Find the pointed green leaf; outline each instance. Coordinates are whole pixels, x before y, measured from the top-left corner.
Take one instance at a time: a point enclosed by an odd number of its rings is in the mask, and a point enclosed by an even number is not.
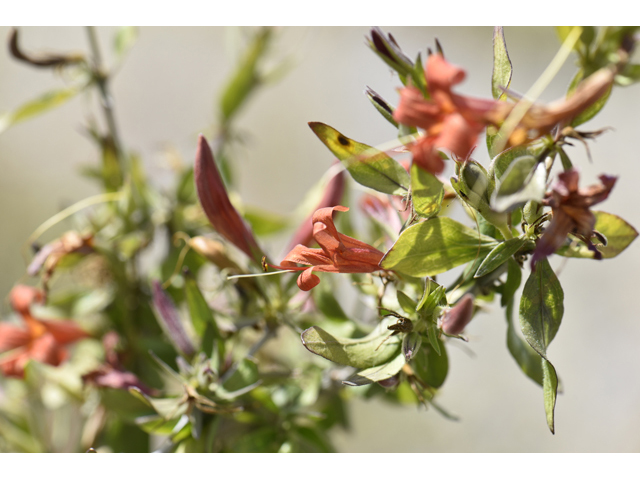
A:
[[[603,234],[607,239],[607,246],[596,246],[601,253],[603,258],[614,258],[627,248],[639,234],[634,227],[621,218],[613,214],[600,211],[592,211],[596,217],[596,221],[594,229]],[[579,241],[575,245],[570,238],[570,244],[562,247],[554,253],[567,257],[584,258],[593,258],[594,252],[589,249],[583,242]]]
[[[155,435],[163,435],[165,436],[171,434],[181,417],[177,417],[169,420],[165,419],[158,415],[150,415],[146,416],[135,418],[135,424],[147,433]]]
[[[604,94],[587,108],[575,117],[571,122],[571,126],[576,127],[585,123],[599,113],[606,104],[610,97],[612,90],[612,86],[610,86]],[[584,70],[580,69],[572,81],[569,87],[567,96],[569,97],[575,90],[583,79],[584,75]]]
[[[498,244],[494,239],[480,234],[456,221],[446,217],[437,217],[424,222],[416,224],[404,230],[393,246],[386,254],[380,264],[383,268],[418,277],[435,275],[441,273],[485,255]]]
[[[208,325],[212,325],[214,329],[214,335],[219,339],[220,333],[210,308],[203,296],[197,284],[196,280],[192,274],[184,275],[184,292],[192,323],[195,330],[199,337],[203,337],[206,331]]]
[[[248,358],[243,358],[238,364],[238,366],[234,373],[222,385],[223,389],[220,388],[216,389],[216,394],[224,398],[234,398],[228,394],[240,392],[243,394],[258,386],[259,378],[258,366]]]
[[[442,354],[438,354],[432,346],[425,348],[424,347],[419,350],[413,359],[412,364],[414,372],[420,379],[433,388],[439,388],[444,382],[448,373],[448,356],[444,344],[440,339],[437,344]]]
[[[506,309],[507,331],[507,344],[509,352],[524,373],[535,382],[542,386],[543,384],[543,373],[540,355],[525,341],[519,336],[513,323],[513,310],[514,302],[512,297]]]
[[[501,306],[506,306],[518,289],[521,283],[522,274],[520,265],[511,257],[507,262],[507,277],[501,292]]]
[[[258,65],[265,55],[272,39],[273,30],[268,27],[263,27],[255,32],[234,73],[230,78],[228,83],[223,90],[220,102],[220,108],[222,116],[224,122],[228,122],[239,110],[262,80]]]
[[[43,94],[39,97],[33,100],[27,102],[12,112],[8,112],[0,115],[0,134],[10,127],[18,123],[45,112],[61,105],[71,99],[83,89],[84,85],[49,91]]]
[[[431,173],[421,168],[414,164],[411,168],[411,187],[413,207],[416,213],[426,217],[433,217],[439,213],[444,195],[444,191],[443,184]]]
[[[346,314],[337,300],[331,288],[331,283],[322,281],[313,291],[315,302],[319,310],[329,319],[336,322],[347,322],[351,323],[351,319]]]
[[[314,326],[304,331],[301,336],[303,345],[311,352],[337,363],[365,369],[383,364],[395,356],[400,348],[400,336],[390,336],[391,332],[386,328],[390,325],[395,323],[395,318],[386,318],[368,335],[359,339],[347,339],[335,337],[319,327]]]
[[[393,117],[393,108],[373,90],[367,87],[365,91],[365,94],[379,113],[389,122],[395,127],[398,128],[398,124]]]
[[[554,433],[554,412],[557,390],[557,376],[554,368],[548,361],[546,357],[546,349],[555,336],[561,323],[564,309],[563,304],[564,294],[559,281],[551,268],[547,259],[537,263],[535,272],[531,273],[525,285],[520,304],[520,322],[523,334],[530,346],[542,357],[544,402],[547,420],[550,430]]]
[[[522,247],[526,238],[518,237],[516,238],[508,239],[497,246],[486,256],[474,276],[476,278],[483,276],[493,271],[505,262]]]
[[[399,372],[405,364],[405,356],[401,353],[387,363],[363,370],[353,375],[343,382],[343,384],[351,386],[361,386],[380,381],[390,378]]]
[[[541,154],[545,147],[541,142],[529,145],[512,147],[494,156],[489,168],[488,173],[489,177],[493,177],[496,182],[501,179],[504,174],[514,160],[520,157],[527,156],[532,156],[536,158]]]
[[[615,80],[617,85],[624,86],[628,86],[640,81],[640,64],[627,64],[624,68],[620,74],[616,75]]]
[[[564,310],[563,304],[564,296],[562,288],[558,279],[546,259],[537,263],[535,272],[531,273],[525,285],[520,304],[520,322],[523,334],[528,342],[542,357],[546,357],[546,349],[556,335],[561,322]]]
[[[544,403],[547,421],[548,426],[552,433],[555,433],[554,415],[558,386],[558,378],[554,366],[549,361],[542,357],[543,383],[543,391]]]
[[[138,28],[134,26],[122,26],[117,29],[114,39],[114,49],[115,53],[118,57],[122,57],[130,50],[137,40],[138,36]]]
[[[309,125],[316,135],[343,164],[357,183],[384,193],[402,195],[407,193],[411,183],[409,175],[401,165],[383,152],[371,147],[348,138],[333,128],[320,122],[310,122]]]
[[[509,57],[506,45],[503,28],[499,26],[494,27],[493,42],[493,60],[492,83],[492,94],[494,99],[505,100],[507,96],[505,92],[499,87],[508,88],[510,84],[512,76],[512,64]]]
[[[429,322],[427,329],[428,338],[431,345],[436,354],[439,356],[441,355],[440,342],[438,338],[438,328],[434,322]]]
[[[399,304],[406,314],[411,314],[416,312],[417,303],[402,291],[397,291],[397,299]]]

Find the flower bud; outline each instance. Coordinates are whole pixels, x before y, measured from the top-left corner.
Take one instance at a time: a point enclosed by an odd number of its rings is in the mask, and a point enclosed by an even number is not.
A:
[[[190,239],[188,243],[191,248],[222,270],[227,269],[237,271],[241,270],[237,264],[227,256],[224,246],[222,243],[212,239],[201,236],[197,236]]]
[[[263,254],[254,237],[252,232],[229,200],[225,186],[216,166],[212,152],[204,136],[200,134],[196,154],[194,173],[196,187],[199,200],[207,217],[215,229],[219,233],[256,262],[260,263]]]
[[[468,323],[472,320],[474,312],[474,296],[468,293],[464,295],[460,301],[443,315],[440,322],[440,327],[445,334],[450,335],[459,335],[464,329]]]

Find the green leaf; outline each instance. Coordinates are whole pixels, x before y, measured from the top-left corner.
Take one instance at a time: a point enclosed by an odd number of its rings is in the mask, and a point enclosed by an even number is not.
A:
[[[351,386],[361,386],[388,379],[395,375],[401,370],[405,363],[405,356],[401,353],[387,363],[366,369],[358,372],[342,382],[343,384]]]
[[[431,173],[421,168],[414,164],[411,168],[411,187],[413,207],[416,213],[426,217],[433,217],[439,213],[444,195],[444,191],[443,184]]]
[[[153,408],[157,412],[159,416],[166,420],[177,418],[183,415],[187,410],[188,406],[187,402],[183,402],[181,398],[154,398],[147,395],[135,387],[130,387],[129,391],[132,395]]]
[[[536,270],[530,274],[525,285],[520,304],[520,322],[523,334],[528,342],[542,357],[546,357],[546,349],[556,335],[561,322],[564,310],[563,304],[564,294],[559,281],[546,259],[536,264]]]
[[[423,382],[434,388],[439,388],[444,382],[448,373],[448,356],[444,344],[439,340],[438,346],[441,352],[439,355],[433,347],[425,348],[421,348],[417,353],[413,359],[412,364],[414,372]]]
[[[174,419],[167,420],[158,415],[149,415],[136,418],[135,422],[141,429],[150,434],[167,436],[171,434],[181,417],[172,418]]]
[[[512,76],[512,64],[509,57],[506,45],[503,28],[499,26],[494,27],[493,42],[493,60],[492,83],[492,94],[494,99],[505,100],[507,96],[505,92],[499,87],[509,88]]]
[[[53,90],[45,93],[39,97],[24,104],[12,112],[8,112],[0,115],[0,134],[10,127],[16,124],[29,119],[61,105],[71,99],[83,89],[84,85],[81,86],[75,86],[63,89]]]
[[[268,27],[264,27],[256,31],[237,68],[223,91],[220,102],[220,106],[223,122],[226,123],[238,112],[240,108],[246,101],[250,95],[261,82],[262,78],[258,70],[258,65],[265,54],[271,41],[273,30]]]
[[[510,257],[507,262],[507,277],[501,292],[501,306],[505,307],[513,297],[520,286],[522,277],[521,268],[515,260]]]
[[[130,50],[137,40],[138,36],[138,28],[134,26],[123,26],[118,28],[115,35],[114,40],[114,52],[118,57],[122,57]]]
[[[561,323],[564,309],[563,305],[564,295],[559,281],[551,268],[547,259],[537,263],[535,272],[531,273],[525,285],[520,304],[520,323],[524,337],[531,346],[542,358],[544,402],[548,425],[551,431],[554,432],[554,412],[557,389],[557,376],[554,368],[548,361],[546,357],[546,349],[555,336]]]
[[[329,319],[338,322],[347,322],[351,323],[351,319],[346,314],[337,300],[334,295],[329,282],[321,282],[319,286],[314,289],[313,293],[316,305],[322,313],[324,315]]]
[[[524,373],[535,382],[542,386],[543,384],[543,373],[540,355],[525,341],[519,336],[513,324],[513,310],[514,302],[512,297],[506,308],[507,332],[507,346],[511,355]]]
[[[571,122],[571,126],[576,127],[586,122],[595,116],[606,104],[612,92],[612,87],[610,86],[604,94],[596,101],[585,110],[576,116]],[[585,72],[583,67],[576,74],[572,80],[568,88],[567,97],[569,97],[573,94],[580,83],[584,78]]]
[[[496,182],[500,180],[513,161],[519,157],[528,156],[532,156],[536,158],[541,154],[545,147],[542,143],[536,143],[531,145],[512,147],[498,154],[493,156],[494,157],[489,167],[488,173],[489,177],[493,177]]]
[[[615,80],[617,85],[624,86],[629,86],[639,81],[640,81],[640,64],[627,64],[624,68],[620,74],[616,75]]]
[[[216,338],[220,338],[220,333],[210,308],[203,296],[197,284],[196,280],[192,274],[184,275],[184,289],[185,297],[194,329],[199,337],[204,337],[208,324],[214,328],[214,334]]]
[[[518,237],[516,238],[508,239],[497,246],[487,255],[476,272],[474,276],[476,278],[483,276],[493,271],[505,262],[522,247],[526,239],[522,237]]]
[[[544,162],[537,163],[537,160],[531,156],[517,158],[510,166],[503,176],[497,187],[491,200],[491,205],[494,210],[500,212],[506,212],[524,204],[528,201],[532,200],[538,202],[544,198],[546,187],[546,176],[547,174]]]
[[[404,230],[393,246],[386,254],[380,264],[383,268],[418,277],[435,275],[441,273],[485,255],[498,244],[494,239],[480,234],[456,221],[446,217],[436,217],[425,222],[419,223]]]
[[[603,234],[607,239],[607,246],[597,246],[598,250],[602,253],[602,258],[614,258],[627,248],[638,235],[634,227],[621,218],[616,215],[600,211],[592,211],[596,217],[596,221],[594,229]],[[578,241],[577,245],[573,242],[558,249],[555,253],[562,256],[580,258],[587,258],[592,259],[594,254],[583,242]]]
[[[554,418],[555,405],[556,401],[558,386],[558,378],[554,366],[549,361],[542,357],[543,383],[543,393],[545,410],[547,419],[547,423],[552,433],[555,433]]]
[[[332,127],[319,122],[310,122],[309,125],[316,135],[343,164],[356,182],[383,193],[402,195],[406,194],[410,188],[411,182],[409,175],[401,165],[383,152],[364,144],[355,141],[346,137]]]
[[[386,328],[390,325],[395,323],[395,318],[386,318],[367,336],[357,339],[347,339],[335,337],[319,327],[315,326],[304,331],[301,336],[303,345],[311,352],[339,364],[365,369],[383,364],[393,358],[400,349],[400,336],[390,336],[391,332]]]
[[[248,392],[247,387],[252,387],[257,386],[259,379],[259,374],[257,365],[248,358],[243,358],[238,364],[236,371],[232,374],[230,378],[226,380],[222,386],[225,392],[231,393],[236,392],[242,392],[242,394]],[[221,388],[216,388],[216,394],[225,398],[231,397],[228,395],[224,395]]]
[[[440,342],[438,338],[438,328],[434,322],[429,322],[427,329],[428,339],[435,353],[439,356],[442,354],[440,347]]]
[[[365,94],[379,113],[389,122],[395,127],[398,128],[398,124],[393,117],[393,108],[373,90],[367,87],[365,91]]]
[[[416,312],[417,303],[402,291],[397,291],[397,299],[399,304],[406,314],[411,314]]]

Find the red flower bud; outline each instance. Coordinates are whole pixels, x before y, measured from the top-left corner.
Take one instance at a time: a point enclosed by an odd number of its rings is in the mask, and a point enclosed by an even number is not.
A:
[[[196,187],[199,200],[207,217],[216,231],[259,264],[263,256],[262,252],[255,239],[251,230],[230,202],[225,186],[216,166],[212,152],[204,136],[200,134],[196,154],[194,173]]]
[[[446,312],[442,318],[440,327],[445,334],[452,335],[459,335],[473,318],[474,308],[474,298],[472,294],[466,293],[456,305]]]

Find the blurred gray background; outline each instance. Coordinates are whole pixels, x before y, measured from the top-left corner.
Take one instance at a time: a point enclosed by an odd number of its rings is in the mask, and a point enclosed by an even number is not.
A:
[[[468,329],[473,356],[451,345],[449,376],[437,400],[462,420],[455,422],[446,420],[433,410],[390,406],[377,401],[352,403],[352,431],[335,433],[334,438],[340,451],[411,452],[580,452],[640,452],[640,320],[637,307],[640,260],[640,243],[635,242],[620,257],[602,262],[554,259],[566,295],[563,324],[548,353],[565,386],[556,407],[556,435],[551,435],[546,427],[541,389],[522,374],[506,350],[506,326],[503,313],[497,304],[474,320]],[[362,93],[367,84],[392,104],[397,104],[398,80],[365,45],[368,27],[282,28],[274,58],[292,57],[295,66],[281,81],[260,91],[243,110],[238,121],[250,135],[237,166],[243,200],[284,215],[292,211],[333,160],[331,155],[307,127],[307,121],[324,121],[358,141],[374,145],[394,139],[395,130],[381,118]],[[192,162],[198,132],[212,132],[216,100],[238,56],[237,37],[243,33],[235,28],[150,28],[141,28],[139,38],[112,84],[116,115],[124,145],[140,153],[155,183],[170,186],[171,172],[164,150],[175,147],[185,161]],[[96,152],[80,127],[96,111],[95,99],[80,96],[61,107],[0,134],[0,292],[6,313],[6,294],[24,274],[26,264],[19,254],[22,243],[39,224],[65,207],[99,191],[78,173],[79,167],[99,161]],[[589,163],[581,145],[571,149],[572,158],[581,171],[581,186],[593,183],[600,172],[621,176],[609,199],[597,208],[620,215],[637,228],[640,224],[640,157],[637,146],[640,135],[640,86],[615,89],[605,109],[582,129],[616,128],[590,143],[594,163]],[[440,40],[448,60],[467,69],[467,79],[456,92],[490,98],[492,28],[385,27],[411,57]],[[512,89],[526,93],[554,56],[560,44],[552,27],[504,28],[514,70]],[[0,112],[11,110],[48,89],[63,86],[68,79],[12,61],[5,46],[0,51]],[[29,51],[88,51],[84,28],[22,28],[22,46]],[[541,97],[541,102],[562,98],[575,70],[572,56]],[[110,65],[114,27],[97,29],[106,61]],[[473,157],[487,165],[487,152],[480,146]],[[5,41],[10,28],[0,27],[0,40]],[[275,254],[283,245],[272,245]]]

